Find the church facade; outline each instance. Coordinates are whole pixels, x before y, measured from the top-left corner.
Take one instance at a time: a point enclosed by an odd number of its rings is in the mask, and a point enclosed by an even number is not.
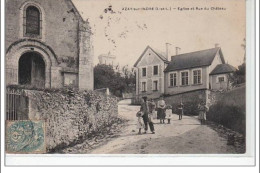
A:
[[[91,29],[88,22],[83,19],[71,0],[6,0],[5,50],[6,54],[5,61],[6,85],[24,85],[39,88],[54,88],[73,87],[85,90],[93,90],[94,85],[93,68],[93,57],[92,34]]]

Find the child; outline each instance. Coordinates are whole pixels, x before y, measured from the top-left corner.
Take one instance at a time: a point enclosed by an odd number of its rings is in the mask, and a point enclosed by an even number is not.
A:
[[[168,124],[170,124],[170,121],[172,117],[172,106],[171,105],[167,105],[166,108],[166,117],[164,117],[168,120]]]
[[[143,113],[144,112],[139,111],[139,113],[138,111],[136,115],[138,119],[137,120],[137,129],[139,129],[139,130],[138,134],[140,135],[141,133],[141,129],[144,128],[143,117],[142,119]]]
[[[178,107],[179,113],[179,120],[183,119],[182,118],[183,112],[183,108],[184,106],[182,102],[181,102]]]

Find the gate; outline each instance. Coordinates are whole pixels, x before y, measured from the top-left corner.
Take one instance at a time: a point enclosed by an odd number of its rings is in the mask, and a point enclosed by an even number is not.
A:
[[[6,95],[6,120],[28,120],[29,118],[28,113],[29,115],[29,100],[28,96],[26,96],[23,90],[13,89],[7,88]]]

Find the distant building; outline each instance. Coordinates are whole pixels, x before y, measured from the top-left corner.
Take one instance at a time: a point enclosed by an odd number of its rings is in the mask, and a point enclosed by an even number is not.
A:
[[[120,72],[121,72],[119,64],[116,59],[116,56],[115,55],[111,55],[110,53],[106,54],[102,54],[98,56],[99,62],[99,64],[103,64],[112,66],[115,71]]]
[[[99,64],[103,64],[107,65],[116,66],[120,64],[117,62],[116,61],[116,57],[115,55],[107,54],[102,54],[98,56],[99,62]]]
[[[6,64],[5,68],[6,72],[6,81],[7,85],[27,85],[39,88],[61,88],[67,86],[72,86],[81,89],[88,89],[92,90],[94,86],[93,78],[93,58],[92,33],[88,22],[83,19],[71,0],[6,0],[6,21],[5,25],[6,29],[6,38],[5,42],[6,50]]]

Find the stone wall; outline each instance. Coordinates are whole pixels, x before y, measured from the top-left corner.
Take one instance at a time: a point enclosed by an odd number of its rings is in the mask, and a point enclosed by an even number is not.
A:
[[[94,133],[98,133],[105,129],[110,127],[114,120],[117,119],[118,112],[117,103],[117,99],[114,97],[107,96],[101,93],[90,91],[74,91],[70,90],[44,91],[37,91],[25,90],[29,98],[29,119],[34,120],[40,120],[44,119],[46,122],[46,142],[47,151],[54,151],[57,149],[63,148],[83,139],[85,139],[90,135]]]
[[[207,90],[195,90],[197,91],[192,91],[179,94],[165,96],[165,98],[164,99],[167,105],[171,105],[172,107],[173,113],[178,113],[178,106],[180,103],[182,101],[184,105],[184,114],[187,115],[198,115],[198,105],[201,101],[205,101],[206,103],[207,96],[206,98],[207,92]]]

